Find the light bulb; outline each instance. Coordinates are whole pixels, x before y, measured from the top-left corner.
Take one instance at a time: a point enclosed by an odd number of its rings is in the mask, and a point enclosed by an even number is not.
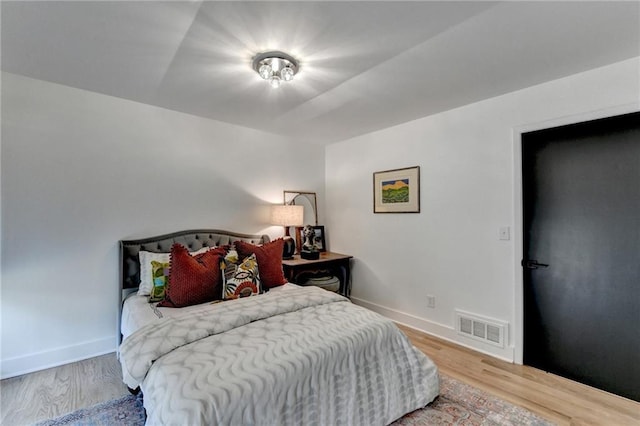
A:
[[[273,75],[270,80],[270,84],[272,88],[277,88],[280,86],[281,80],[277,75]]]
[[[259,72],[260,76],[264,79],[269,79],[271,76],[273,72],[272,67],[268,64],[262,64],[259,68]]]
[[[286,67],[282,69],[280,73],[281,76],[284,81],[290,81],[292,80],[294,76],[294,72],[292,68],[290,67]]]

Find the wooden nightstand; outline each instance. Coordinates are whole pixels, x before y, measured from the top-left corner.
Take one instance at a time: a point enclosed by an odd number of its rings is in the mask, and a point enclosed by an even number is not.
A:
[[[315,260],[311,260],[301,259],[299,255],[295,255],[293,259],[285,260],[282,261],[284,274],[288,281],[295,283],[303,281],[307,278],[325,272],[337,276],[340,281],[340,286],[339,293],[349,298],[351,288],[350,273],[350,260],[354,256],[330,252],[322,252],[319,259]]]

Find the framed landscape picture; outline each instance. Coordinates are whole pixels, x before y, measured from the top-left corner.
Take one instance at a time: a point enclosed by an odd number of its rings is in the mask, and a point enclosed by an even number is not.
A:
[[[420,213],[420,186],[419,166],[407,168],[374,172],[373,177],[374,207],[374,213]]]

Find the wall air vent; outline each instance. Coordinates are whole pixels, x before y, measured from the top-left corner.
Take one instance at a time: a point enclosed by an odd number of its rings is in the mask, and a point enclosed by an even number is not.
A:
[[[507,337],[508,323],[456,310],[456,329],[458,334],[504,348]]]

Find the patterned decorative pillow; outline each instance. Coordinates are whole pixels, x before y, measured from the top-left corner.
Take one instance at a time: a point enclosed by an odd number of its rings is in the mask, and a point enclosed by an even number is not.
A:
[[[157,305],[164,307],[183,307],[203,303],[221,298],[221,283],[220,264],[226,252],[225,248],[216,248],[195,256],[191,256],[186,248],[179,244],[173,244],[171,251],[170,267],[168,284],[165,291],[165,299]]]
[[[260,246],[255,245],[241,241],[235,241],[237,251],[242,259],[255,253],[260,270],[262,285],[268,289],[282,285],[287,282],[284,276],[282,265],[282,257],[284,245],[284,240],[280,238]]]
[[[228,300],[260,294],[262,291],[258,265],[255,254],[252,254],[239,264],[231,262],[224,262],[220,265],[223,270],[223,299]]]
[[[149,302],[157,302],[163,300],[165,297],[165,290],[168,279],[170,268],[170,262],[163,262],[151,261],[151,265],[153,280],[153,286],[149,298]]]
[[[235,264],[239,263],[239,257],[238,253],[235,248],[235,246],[231,245],[233,246],[224,246],[227,248],[227,252],[224,259],[226,263],[235,263]]]
[[[140,282],[137,295],[146,296],[150,296],[155,282],[153,272],[152,262],[169,263],[170,259],[170,253],[160,253],[144,251],[139,251],[140,275]],[[201,254],[211,249],[211,247],[204,247],[194,252],[191,252],[192,255]]]
[[[224,299],[224,286],[227,280],[233,278],[238,267],[241,263],[237,252],[234,247],[233,249],[228,250],[220,266],[223,282],[223,289],[222,291]]]

